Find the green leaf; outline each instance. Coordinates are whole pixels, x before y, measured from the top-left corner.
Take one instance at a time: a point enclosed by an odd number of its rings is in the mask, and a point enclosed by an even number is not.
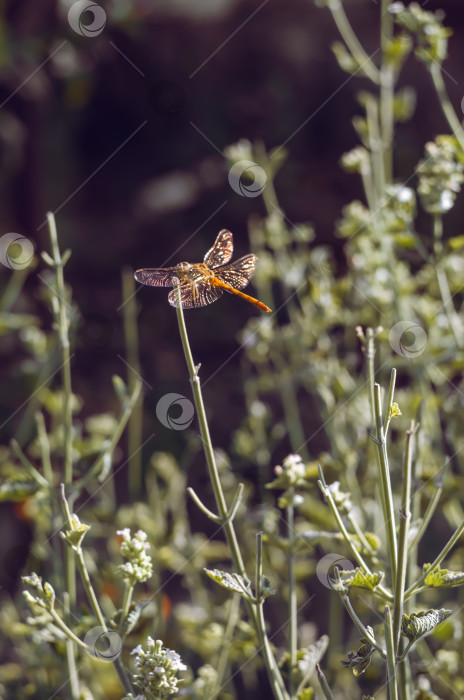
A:
[[[334,590],[341,592],[345,591],[350,588],[355,587],[367,589],[373,591],[381,582],[384,576],[384,572],[379,572],[371,574],[366,573],[360,568],[359,567],[348,571],[340,571],[340,582],[336,581],[333,585]]]
[[[18,502],[30,497],[36,493],[40,488],[36,482],[30,481],[25,481],[23,482],[6,482],[0,486],[0,502],[9,501]]]
[[[112,380],[114,389],[121,403],[127,398],[128,394],[127,388],[123,380],[117,375],[113,375]]]
[[[445,620],[452,614],[452,610],[442,609],[437,610],[431,609],[409,615],[403,614],[401,629],[402,635],[415,642],[422,637],[433,631],[439,624]]]
[[[456,572],[445,569],[434,569],[433,571],[429,571],[425,578],[425,584],[430,587],[456,587],[464,584],[464,572]],[[423,569],[427,572],[430,568],[431,564],[424,564]]]
[[[397,92],[394,98],[393,108],[396,121],[401,122],[406,122],[412,117],[416,106],[416,92],[410,87],[406,86]]]
[[[238,593],[246,599],[250,600],[253,596],[249,580],[236,573],[230,573],[215,569],[211,570],[204,568],[204,570],[210,578],[221,586],[227,589]]]
[[[355,677],[363,674],[370,663],[372,655],[375,651],[375,647],[373,647],[367,639],[361,638],[362,646],[355,652],[348,652],[348,661],[341,661],[342,665],[351,668]]]

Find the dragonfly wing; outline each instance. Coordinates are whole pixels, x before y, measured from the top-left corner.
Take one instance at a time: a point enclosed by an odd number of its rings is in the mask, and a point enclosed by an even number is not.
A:
[[[181,307],[185,309],[205,306],[215,301],[222,296],[223,290],[207,282],[199,284],[189,282],[180,285]],[[168,296],[168,300],[171,305],[175,307],[179,307],[177,289],[173,289]]]
[[[219,266],[227,264],[231,259],[233,252],[233,234],[229,231],[223,228],[219,233],[212,248],[207,252],[204,258],[204,263],[210,268],[215,268]]]
[[[152,286],[157,286],[172,287],[173,285],[172,279],[176,276],[176,268],[173,267],[169,268],[146,268],[135,271],[134,276],[139,283]]]
[[[215,276],[222,281],[230,285],[236,289],[241,290],[246,287],[255,270],[257,258],[254,254],[250,254],[241,258],[233,263],[215,271]]]

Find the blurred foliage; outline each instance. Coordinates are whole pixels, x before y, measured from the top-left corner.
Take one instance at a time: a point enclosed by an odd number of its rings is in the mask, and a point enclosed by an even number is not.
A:
[[[415,462],[413,519],[417,533],[438,493],[439,505],[410,567],[431,561],[464,518],[463,436],[461,426],[464,357],[462,232],[448,227],[445,215],[459,198],[464,152],[459,133],[439,135],[425,146],[415,182],[394,180],[381,160],[393,142],[379,144],[383,103],[377,91],[358,94],[363,114],[352,121],[361,143],[342,157],[342,168],[361,178],[365,198],[347,203],[335,228],[344,246],[343,262],[337,261],[328,247],[317,244],[311,222],[292,223],[279,204],[276,192],[287,152],[282,147],[267,152],[263,144],[243,139],[224,151],[229,167],[245,159],[256,163],[266,175],[262,195],[267,215],[254,214],[249,221],[250,248],[260,259],[255,281],[259,298],[275,310],[273,317],[255,316],[241,329],[246,415],[231,441],[231,457],[217,453],[226,500],[231,503],[239,480],[235,462],[253,476],[246,484],[248,503],[240,507],[235,524],[246,569],[254,572],[254,531],[264,531],[264,570],[277,594],[265,601],[271,639],[286,678],[292,675],[287,649],[288,554],[294,546],[296,596],[299,609],[298,672],[302,699],[321,694],[314,668],[322,658],[327,681],[335,697],[345,700],[370,692],[382,697],[384,666],[371,642],[343,622],[336,585],[349,595],[370,631],[382,620],[383,604],[374,594],[384,571],[367,580],[356,568],[341,572],[338,585],[319,578],[317,562],[327,554],[350,557],[329,508],[321,500],[317,484],[319,463],[328,479],[330,491],[357,548],[375,569],[385,568],[385,541],[379,501],[368,368],[375,362],[375,379],[386,386],[393,366],[399,371],[389,453],[396,508],[401,488],[404,435],[412,420],[420,422]],[[85,562],[106,619],[118,620],[125,591],[116,574],[120,559],[116,529],[143,530],[150,547],[153,577],[137,586],[123,653],[124,664],[130,666],[129,650],[151,637],[178,651],[188,668],[183,692],[197,698],[265,697],[268,692],[255,629],[244,619],[237,599],[209,581],[203,570],[208,567],[230,590],[229,554],[220,531],[202,516],[192,517],[192,504],[186,502],[186,467],[200,449],[195,433],[174,435],[175,454],[155,451],[145,464],[143,493],[132,493],[130,503],[119,504],[113,474],[124,465],[123,450],[114,438],[132,410],[129,387],[116,379],[108,410],[88,405],[76,392],[68,397],[72,411],[73,506],[82,522],[92,524],[85,540]],[[26,571],[37,571],[54,589],[61,612],[66,610],[62,544],[56,534],[62,526],[58,493],[65,455],[65,392],[60,383],[59,327],[42,319],[57,314],[53,275],[43,273],[40,302],[49,309],[39,317],[31,313],[23,271],[14,271],[1,300],[0,333],[18,343],[18,374],[34,389],[19,426],[17,443],[2,447],[0,499],[18,504],[33,533]],[[447,609],[462,605],[462,577],[464,550],[459,542],[442,569],[426,574],[418,611],[410,609],[402,622],[405,634],[421,640],[410,655],[415,698],[464,695],[462,620]],[[65,636],[42,609],[29,612],[5,595],[0,612],[4,637],[1,643],[0,692],[4,698],[48,698],[67,681]],[[450,31],[433,14],[393,3],[400,30],[385,46],[385,66],[397,78],[414,40],[421,61],[444,60]],[[113,667],[82,654],[79,658],[82,698],[122,698],[121,686]],[[394,124],[412,119],[416,97],[413,88],[402,87],[390,98]],[[79,638],[98,623],[81,587],[70,624]],[[345,43],[332,47],[341,69],[354,74],[362,64]],[[110,3],[107,10],[128,26],[144,3]],[[67,287],[71,341],[78,339],[79,312]],[[284,528],[284,509],[295,506],[295,541],[290,543]],[[288,456],[269,483],[275,454],[285,455],[288,445],[299,458]],[[227,396],[223,396],[221,418],[227,426]],[[336,11],[340,2],[321,2]]]

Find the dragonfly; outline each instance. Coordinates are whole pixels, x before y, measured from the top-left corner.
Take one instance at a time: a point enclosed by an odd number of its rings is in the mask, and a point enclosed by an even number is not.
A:
[[[175,287],[168,295],[168,302],[173,306],[185,309],[202,307],[211,304],[222,296],[225,291],[235,295],[249,302],[262,311],[271,312],[270,308],[260,301],[241,291],[248,283],[256,268],[257,256],[250,254],[244,256],[234,262],[230,263],[233,252],[233,234],[226,229],[221,229],[213,245],[206,254],[202,263],[194,263],[182,262],[173,267],[163,268],[145,268],[135,271],[134,276],[139,283],[151,286],[168,287]],[[180,291],[180,304],[176,285],[177,283]]]

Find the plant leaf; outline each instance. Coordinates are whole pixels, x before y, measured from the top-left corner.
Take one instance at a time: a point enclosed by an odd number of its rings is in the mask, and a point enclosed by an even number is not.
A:
[[[249,580],[236,573],[230,573],[215,569],[211,570],[204,568],[204,570],[210,578],[221,586],[227,589],[238,593],[246,599],[250,599],[253,597]]]
[[[439,624],[445,620],[452,614],[452,610],[443,609],[430,609],[409,615],[403,614],[401,629],[401,633],[411,641],[416,641],[427,634],[433,631]]]
[[[430,587],[456,587],[464,584],[464,572],[456,572],[445,569],[435,569],[429,572],[425,578],[425,584]],[[430,569],[431,564],[424,564],[423,568],[425,572]]]

